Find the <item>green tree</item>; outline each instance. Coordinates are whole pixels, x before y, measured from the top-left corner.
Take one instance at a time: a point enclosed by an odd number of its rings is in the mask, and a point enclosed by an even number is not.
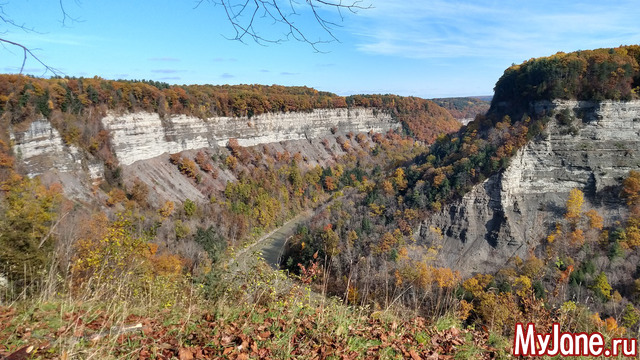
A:
[[[194,215],[197,209],[197,206],[195,202],[189,199],[186,199],[183,204],[184,212],[185,210],[185,215],[188,217],[190,217]]]
[[[7,276],[9,280],[13,281],[20,287],[29,284],[32,278],[37,278],[36,274],[44,270],[53,251],[53,229],[62,197],[58,188],[46,188],[38,180],[24,179],[18,177],[3,184],[7,190],[4,196],[0,197],[0,250],[0,272]]]
[[[594,280],[594,282],[591,288],[600,299],[604,301],[608,301],[611,297],[612,288],[609,283],[606,275],[604,272],[600,272],[600,273]]]
[[[640,319],[640,315],[637,309],[630,303],[628,303],[623,314],[622,321],[622,323],[625,327],[630,328],[637,324]]]

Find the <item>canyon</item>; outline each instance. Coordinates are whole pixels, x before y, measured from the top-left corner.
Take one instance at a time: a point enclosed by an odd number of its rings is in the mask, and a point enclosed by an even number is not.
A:
[[[440,250],[442,265],[460,270],[465,275],[480,272],[490,272],[500,268],[516,256],[523,258],[545,238],[555,226],[557,219],[563,216],[568,195],[572,187],[584,191],[587,204],[584,209],[595,208],[611,222],[621,219],[625,208],[611,199],[610,194],[617,194],[621,181],[631,170],[640,170],[640,159],[636,156],[640,151],[640,101],[610,101],[596,102],[559,100],[532,103],[531,111],[539,116],[565,113],[566,119],[560,121],[553,115],[543,133],[520,149],[503,172],[494,175],[477,185],[461,199],[445,206],[441,210],[424,220],[414,235],[419,243],[438,246]]]

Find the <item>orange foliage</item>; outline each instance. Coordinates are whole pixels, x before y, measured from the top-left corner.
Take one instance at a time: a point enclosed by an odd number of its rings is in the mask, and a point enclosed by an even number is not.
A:
[[[122,202],[127,199],[126,194],[123,190],[118,188],[113,188],[108,194],[109,198],[107,199],[106,204],[109,206],[113,206],[117,204]]]
[[[593,229],[602,230],[603,226],[603,219],[601,215],[594,209],[592,209],[585,213],[589,221],[589,226]]]
[[[569,240],[571,245],[576,246],[580,246],[584,244],[585,238],[582,230],[580,229],[576,229],[569,234]]]

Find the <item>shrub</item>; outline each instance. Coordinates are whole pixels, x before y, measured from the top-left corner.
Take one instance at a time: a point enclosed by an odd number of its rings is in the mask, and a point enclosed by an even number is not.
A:
[[[194,215],[197,209],[197,206],[195,202],[189,199],[186,199],[183,204],[183,206],[185,213],[187,217],[190,217]]]

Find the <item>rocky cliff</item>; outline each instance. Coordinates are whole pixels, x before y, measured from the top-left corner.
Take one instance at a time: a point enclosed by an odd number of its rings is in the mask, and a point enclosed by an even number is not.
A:
[[[562,216],[569,191],[574,187],[583,190],[591,206],[596,208],[610,219],[620,218],[621,207],[609,202],[607,194],[613,191],[630,170],[640,170],[640,160],[636,157],[640,150],[640,101],[620,102],[593,102],[557,101],[535,103],[531,110],[539,114],[550,113],[567,115],[560,121],[553,117],[543,134],[520,149],[506,170],[489,178],[475,187],[460,200],[447,206],[422,223],[416,236],[419,241],[428,244],[440,244],[443,264],[467,274],[494,270],[516,255],[526,257],[529,250],[548,234],[558,216]]]
[[[353,109],[317,109],[307,113],[269,113],[247,118],[216,117],[204,120],[192,117],[178,116],[161,119],[159,115],[154,113],[139,113],[120,115],[109,115],[103,119],[104,127],[110,131],[114,150],[120,163],[127,166],[139,160],[152,158],[166,152],[173,153],[185,150],[216,146],[224,146],[230,138],[237,138],[240,145],[245,146],[284,141],[317,138],[329,136],[333,133],[360,132],[385,132],[399,127],[399,123],[395,122],[390,115],[373,109],[357,108]]]
[[[401,127],[388,113],[369,108],[353,108],[349,109],[317,109],[307,113],[269,113],[247,118],[218,117],[205,119],[181,115],[162,118],[157,114],[144,112],[120,114],[111,113],[102,119],[103,127],[109,131],[113,151],[120,165],[129,166],[139,161],[152,159],[163,154],[203,148],[224,146],[230,138],[237,138],[240,145],[247,146],[285,141],[318,139],[351,132],[383,132]],[[64,143],[58,131],[46,120],[32,121],[26,131],[10,131],[14,151],[21,165],[29,176],[43,175],[63,183],[67,195],[89,201],[92,197],[90,186],[104,176],[104,164],[91,155],[72,145]]]

